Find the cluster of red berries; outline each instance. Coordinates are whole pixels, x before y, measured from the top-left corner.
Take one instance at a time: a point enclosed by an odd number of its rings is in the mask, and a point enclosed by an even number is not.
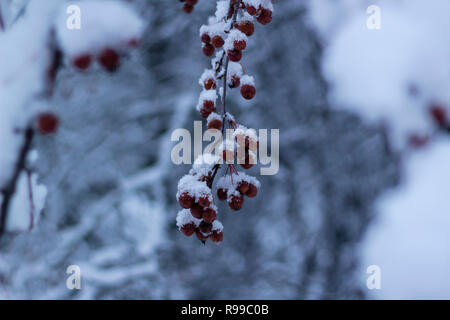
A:
[[[236,172],[236,175],[231,175],[223,177],[218,181],[217,186],[217,196],[220,201],[227,201],[229,206],[232,210],[236,211],[240,210],[243,206],[244,202],[244,196],[251,198],[256,197],[260,186],[259,182],[256,178],[249,176],[242,172]]]
[[[184,2],[183,9],[184,12],[188,14],[192,13],[196,4],[197,4],[198,0],[180,0],[180,2]]]
[[[185,222],[181,224],[180,229],[186,236],[190,236],[195,232],[199,240],[204,241],[209,238],[216,243],[221,242],[223,238],[222,227],[219,233],[214,227],[214,223],[218,224],[217,217],[217,208],[214,204],[214,200],[211,189],[210,184],[212,180],[212,171],[209,167],[207,174],[205,169],[201,167],[203,169],[192,169],[190,173],[182,178],[179,182],[178,187],[177,199],[181,207],[187,210],[190,215],[188,223]],[[186,220],[185,213],[183,213],[184,221]]]
[[[101,52],[97,58],[98,62],[103,68],[109,72],[115,72],[119,68],[120,64],[120,56],[116,50],[109,48],[105,48]],[[93,60],[92,56],[88,53],[84,53],[77,56],[72,60],[72,64],[79,70],[87,70],[90,66]]]
[[[233,129],[233,133],[234,141],[227,141],[218,149],[221,151],[223,160],[228,164],[233,164],[236,158],[238,163],[242,168],[246,169],[250,169],[256,162],[256,155],[259,148],[259,142],[256,133],[253,129],[248,129],[245,127],[240,125]]]
[[[109,47],[107,47],[100,51],[100,52],[96,58],[98,62],[106,71],[111,72],[115,72],[120,66],[120,58],[119,50]],[[72,63],[77,69],[82,71],[86,70],[90,67],[92,63],[95,58],[92,54],[88,53],[84,53],[78,55],[72,59]],[[135,39],[132,39],[126,44],[130,47],[135,48],[139,46],[139,41]]]
[[[269,23],[272,19],[273,6],[271,0],[218,0],[215,15],[209,18],[208,23],[200,28],[200,36],[204,55],[211,58],[216,53],[211,62],[211,68],[204,71],[199,81],[202,89],[196,109],[207,122],[208,129],[224,130],[226,125],[233,130],[233,139],[223,141],[218,150],[218,155],[202,155],[212,159],[209,166],[199,166],[197,159],[190,172],[179,181],[177,197],[178,202],[184,209],[178,213],[177,225],[186,236],[196,235],[203,242],[208,238],[215,242],[221,242],[223,238],[223,227],[217,219],[217,208],[213,200],[212,189],[213,181],[224,160],[227,167],[226,175],[217,182],[217,197],[222,201],[226,200],[230,208],[235,211],[242,208],[245,196],[251,198],[256,197],[260,184],[256,179],[236,170],[234,166],[234,158],[245,169],[250,169],[256,161],[256,156],[259,145],[256,132],[237,124],[232,115],[226,111],[226,89],[240,88],[240,92],[243,98],[250,100],[256,96],[256,90],[254,78],[246,74],[241,62],[243,51],[247,49],[248,38],[254,34],[255,30],[254,18],[263,25]],[[185,0],[185,11],[191,13],[196,1],[189,2]],[[219,112],[216,104],[219,96],[221,103]],[[219,81],[224,84],[219,87]]]

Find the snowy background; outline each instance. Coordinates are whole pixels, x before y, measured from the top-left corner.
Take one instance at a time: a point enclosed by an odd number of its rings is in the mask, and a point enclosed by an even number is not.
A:
[[[0,299],[265,299],[450,298],[450,166],[449,114],[450,110],[450,22],[447,17],[450,5],[446,0],[361,1],[347,0],[277,0],[272,22],[264,27],[258,24],[243,57],[246,70],[256,78],[257,96],[251,101],[243,101],[236,92],[229,95],[229,107],[235,116],[251,128],[280,128],[280,172],[274,176],[258,176],[261,186],[257,199],[248,200],[240,212],[231,212],[226,205],[220,207],[221,221],[225,226],[223,243],[219,246],[183,236],[174,223],[179,207],[175,197],[178,180],[191,166],[174,166],[170,160],[172,130],[179,128],[193,129],[193,121],[201,119],[195,108],[200,91],[197,80],[210,62],[201,52],[199,28],[215,10],[216,0],[199,0],[192,15],[186,15],[179,0],[106,0],[102,1],[0,0],[0,136],[0,184],[2,189],[10,177],[21,142],[21,129],[42,111],[58,114],[59,132],[48,136],[36,134],[27,163],[33,174],[20,176],[7,227],[9,231],[0,240]],[[82,72],[73,67],[70,59],[85,52],[97,55],[105,46],[117,48],[121,55],[121,67],[114,73],[105,72],[97,63]],[[66,6],[80,3],[87,28],[75,37],[65,28]],[[46,66],[51,62],[51,39],[61,45],[65,59],[53,85],[45,85]],[[66,289],[67,266],[80,265],[82,290]],[[369,290],[366,285],[368,265],[381,267],[381,290]],[[374,15],[366,9],[373,4],[380,8],[381,29],[369,29],[366,22]],[[23,232],[30,227],[27,181],[33,186],[35,219],[31,231]],[[129,48],[129,41],[140,37],[139,48]],[[47,38],[54,25],[56,37]],[[258,167],[249,171],[258,175]]]

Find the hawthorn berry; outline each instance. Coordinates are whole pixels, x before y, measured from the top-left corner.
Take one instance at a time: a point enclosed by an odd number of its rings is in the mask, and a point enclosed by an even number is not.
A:
[[[196,232],[195,230],[197,238],[202,241],[206,241],[208,238],[208,236],[203,234],[199,229],[196,229]]]
[[[221,130],[223,125],[222,121],[218,119],[214,119],[209,122],[208,123],[208,129],[214,129]]]
[[[206,80],[205,80],[204,84],[204,88],[207,90],[216,89],[217,85],[215,80],[211,78]]]
[[[216,111],[215,105],[213,101],[207,100],[206,99],[203,103],[203,107],[201,108],[200,112],[202,116],[202,117],[207,118],[211,113]]]
[[[249,15],[253,16],[257,14],[257,10],[254,6],[250,5],[247,5],[246,9]]]
[[[204,209],[198,204],[194,203],[190,210],[192,216],[198,219],[200,219],[202,218]]]
[[[120,58],[117,52],[114,50],[110,48],[105,48],[101,53],[99,57],[99,62],[106,70],[110,72],[114,72],[119,68],[120,64]]]
[[[253,35],[255,30],[255,27],[253,22],[249,21],[243,21],[235,25],[235,27],[249,37]]]
[[[257,18],[257,21],[262,24],[264,25],[270,23],[272,20],[272,11],[268,9],[264,8],[262,8],[260,13]]]
[[[217,193],[217,195],[220,201],[224,201],[227,200],[227,191],[221,188],[218,188]]]
[[[203,233],[206,234],[211,233],[213,225],[211,224],[213,223],[207,223],[209,222],[202,221],[200,224],[198,229]]]
[[[240,181],[242,182],[239,182],[238,186],[238,190],[241,194],[245,194],[249,189],[249,183],[245,181]]]
[[[80,70],[84,70],[88,69],[91,64],[92,59],[90,55],[88,54],[81,54],[73,59],[72,63],[76,68]]]
[[[236,75],[234,75],[234,77],[233,75],[229,84],[229,87],[232,88],[236,88],[240,86],[240,78]]]
[[[201,207],[205,208],[210,206],[210,204],[211,204],[208,196],[203,196],[198,199],[198,203]]]
[[[211,57],[214,53],[215,49],[214,46],[208,43],[203,46],[203,53],[206,55],[204,56]]]
[[[45,135],[52,134],[56,132],[59,126],[59,119],[55,114],[47,112],[48,113],[43,113],[38,116],[38,124],[37,124],[39,132],[43,135]]]
[[[210,223],[214,222],[216,219],[217,215],[216,211],[210,208],[207,208],[203,213],[202,217],[204,222]]]
[[[231,195],[230,199],[228,201],[229,206],[232,210],[237,211],[241,209],[243,205],[244,201],[244,197],[241,195]]]
[[[235,62],[239,62],[242,58],[242,52],[238,50],[234,49],[232,50],[228,50],[227,53],[228,56],[231,61]]]
[[[185,208],[183,209],[188,209],[192,207],[194,204],[194,200],[192,196],[190,196],[188,192],[184,192],[179,196],[178,201],[181,207]]]
[[[442,107],[437,105],[434,105],[430,107],[430,113],[436,124],[440,126],[445,126],[447,121],[447,114],[446,110]]]
[[[207,33],[203,33],[201,37],[201,41],[206,44],[210,44],[211,43],[211,39],[209,35]]]
[[[213,37],[211,41],[212,45],[217,49],[222,47],[223,46],[225,42],[223,38],[219,35],[217,35]]]
[[[192,13],[194,9],[194,6],[187,3],[185,3],[183,7],[183,11],[188,14]]]
[[[245,99],[249,100],[253,99],[256,93],[256,88],[252,85],[247,85],[247,84],[241,86],[241,94]]]
[[[256,197],[258,192],[258,191],[257,187],[253,184],[249,184],[249,186],[248,190],[245,194],[247,197],[252,198]]]
[[[180,229],[184,234],[185,236],[189,237],[193,235],[195,233],[196,229],[196,225],[193,223],[188,223],[190,224],[183,225]]]
[[[235,40],[233,44],[234,45],[234,49],[238,51],[241,51],[246,49],[246,41],[244,40]]]
[[[210,238],[212,242],[217,243],[219,243],[223,241],[223,233],[219,231],[213,231],[211,235],[208,237]]]

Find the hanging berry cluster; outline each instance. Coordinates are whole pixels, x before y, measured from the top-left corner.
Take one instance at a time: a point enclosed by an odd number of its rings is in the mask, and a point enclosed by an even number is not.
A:
[[[177,199],[182,208],[177,217],[177,225],[182,233],[188,236],[195,234],[204,244],[207,239],[219,244],[223,238],[223,226],[217,219],[218,210],[213,197],[213,182],[223,163],[226,168],[225,174],[216,184],[218,200],[227,201],[230,208],[235,212],[243,207],[245,195],[250,198],[256,197],[260,184],[257,179],[235,169],[234,158],[245,169],[249,169],[255,164],[259,142],[255,131],[237,123],[233,116],[226,109],[227,89],[240,88],[240,93],[245,100],[252,100],[256,94],[255,79],[251,76],[246,74],[241,61],[249,39],[255,32],[254,19],[264,25],[272,21],[273,4],[271,0],[219,0],[215,15],[209,18],[208,23],[200,28],[200,36],[204,55],[212,58],[211,69],[205,70],[198,81],[203,88],[198,101],[197,110],[207,122],[208,129],[221,130],[223,139],[218,149],[218,155],[207,154],[196,159],[190,172],[179,181]],[[182,0],[185,12],[191,13],[197,1]],[[225,129],[232,132],[231,138],[225,138]],[[220,100],[220,109],[216,103]]]

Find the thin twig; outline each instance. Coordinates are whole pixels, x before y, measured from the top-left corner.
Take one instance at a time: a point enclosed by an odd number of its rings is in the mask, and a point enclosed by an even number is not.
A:
[[[3,194],[0,212],[0,237],[4,234],[6,227],[7,219],[10,205],[13,197],[16,191],[18,180],[22,171],[25,167],[27,155],[31,147],[32,140],[34,135],[34,130],[30,127],[28,127],[25,132],[23,145],[21,149],[15,166],[13,175],[10,181],[2,191]]]

